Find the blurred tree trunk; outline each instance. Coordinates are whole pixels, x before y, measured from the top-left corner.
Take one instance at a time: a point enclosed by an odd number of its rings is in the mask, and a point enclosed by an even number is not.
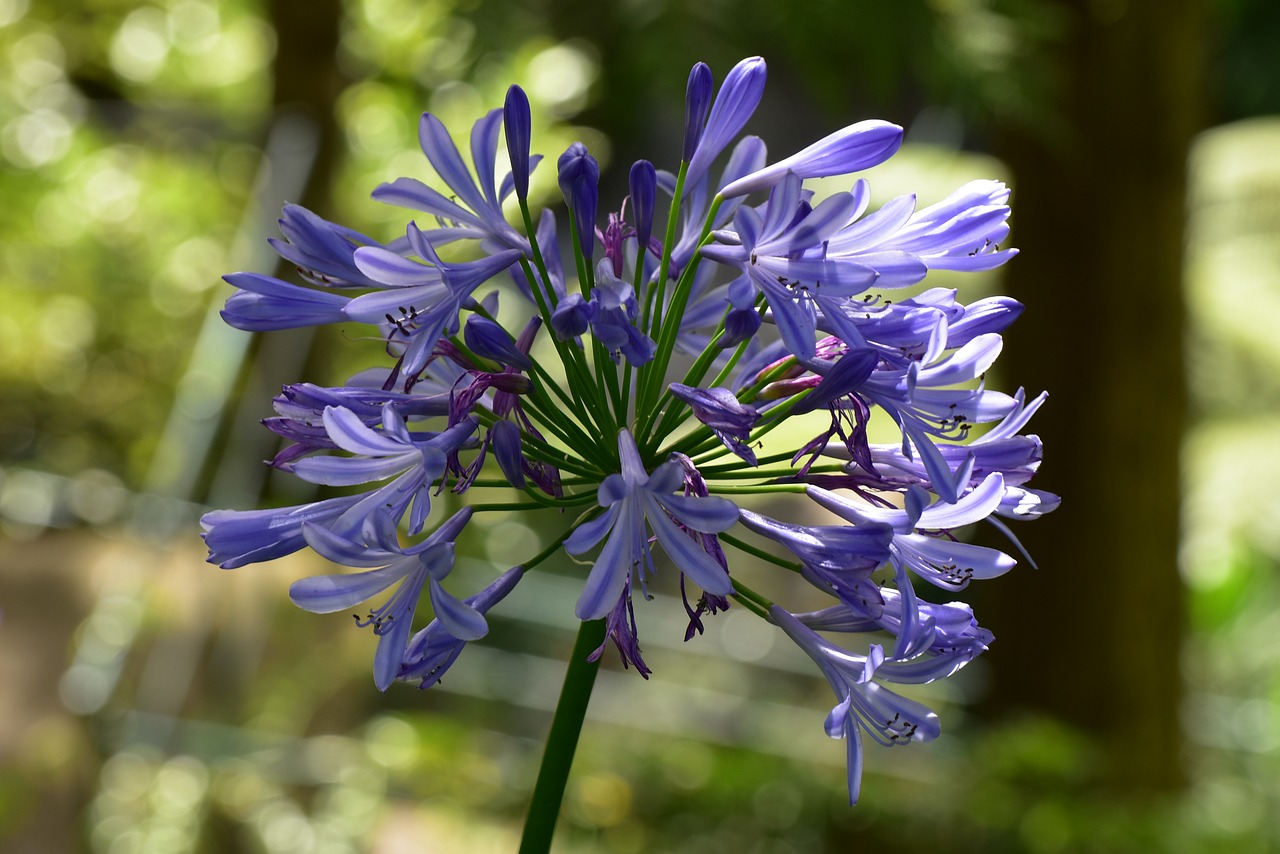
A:
[[[271,0],[269,11],[277,42],[272,72],[274,76],[273,104],[276,110],[296,111],[314,124],[317,141],[317,151],[310,181],[303,197],[289,200],[303,205],[324,216],[331,216],[331,180],[339,157],[341,138],[336,116],[337,101],[346,84],[338,61],[338,52],[343,8],[340,0]]]
[[[264,241],[276,235],[275,220],[285,203],[299,204],[326,218],[333,218],[332,180],[342,155],[342,137],[336,114],[337,101],[346,84],[338,59],[342,5],[340,0],[272,0],[266,10],[277,41],[271,70],[273,78],[272,109],[267,117],[265,146],[275,143],[276,151],[263,151],[270,169],[290,176],[287,181],[271,180],[257,188],[250,204],[263,206],[263,230],[252,239]],[[236,408],[226,423],[221,445],[206,464],[210,482],[202,498],[217,506],[250,506],[261,500],[271,472],[260,461],[274,457],[280,440],[261,426],[261,419],[271,414],[271,402],[283,383],[324,376],[326,348],[314,346],[318,330],[308,327],[256,335],[239,380]],[[274,270],[256,270],[296,281],[293,265],[280,261]],[[282,487],[290,491],[289,500],[300,501],[310,497],[310,490],[288,481]]]
[[[1059,513],[1018,533],[1042,568],[1021,569],[990,592],[999,609],[987,622],[997,634],[995,700],[1001,707],[1029,708],[1055,714],[1099,737],[1109,758],[1104,778],[1117,788],[1136,793],[1176,789],[1184,780],[1181,758],[1179,653],[1184,631],[1183,590],[1177,564],[1179,532],[1179,455],[1185,411],[1182,272],[1185,174],[1189,141],[1201,125],[1203,9],[1199,0],[1065,0],[1051,4],[1067,24],[1052,56],[1036,57],[1062,73],[1047,110],[1062,119],[1061,132],[1009,127],[1002,131],[999,152],[1014,172],[1014,241],[1024,252],[1008,267],[1009,292],[1030,306],[1008,336],[1011,364],[1003,367],[1010,384],[1050,390],[1049,404],[1031,426],[1045,441],[1046,461],[1037,485],[1065,496]]]

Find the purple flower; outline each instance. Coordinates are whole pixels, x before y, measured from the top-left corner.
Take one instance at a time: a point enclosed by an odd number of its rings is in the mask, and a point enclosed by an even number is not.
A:
[[[870,168],[889,159],[900,148],[903,132],[900,126],[878,120],[867,120],[849,126],[772,165],[737,180],[721,189],[720,195],[727,198],[746,194],[773,187],[789,173],[793,173],[803,179],[843,175]]]
[[[422,437],[411,436],[403,420],[391,405],[384,405],[381,430],[373,430],[347,408],[327,407],[322,417],[326,432],[337,448],[353,455],[348,457],[332,456],[307,457],[288,464],[286,469],[312,483],[334,486],[348,486],[390,479],[389,483],[368,493],[348,513],[365,515],[378,508],[398,519],[411,507],[410,532],[421,531],[430,510],[429,486],[443,475],[449,455],[476,430],[476,421],[469,420],[438,434]]]
[[[892,558],[936,586],[953,591],[963,590],[972,579],[984,579],[1002,575],[1017,563],[1006,554],[995,549],[957,541],[947,532],[986,519],[1000,506],[1005,494],[1003,477],[993,472],[976,487],[951,504],[943,500],[929,504],[925,493],[917,486],[908,491],[905,509],[878,507],[854,501],[818,487],[808,487],[807,492],[818,504],[856,525],[874,523],[890,526],[895,531],[890,549]]]
[[[591,317],[590,326],[592,333],[605,347],[615,362],[624,357],[630,365],[644,364],[652,359],[656,351],[656,343],[636,327],[635,322],[639,310],[633,287],[617,278],[609,271],[607,262],[602,261],[597,274],[597,286],[593,288],[590,306]],[[572,328],[564,317],[561,322],[564,329]]]
[[[691,185],[697,183],[708,170],[712,162],[744,128],[762,97],[767,74],[764,60],[758,56],[741,61],[728,73],[713,102],[706,123],[698,137],[695,150],[687,159],[686,182]],[[691,132],[686,128],[686,143]],[[704,86],[700,79],[697,86]],[[694,81],[691,73],[691,88]],[[705,97],[699,93],[696,98]]]
[[[719,87],[703,62],[689,72],[678,171],[658,171],[648,159],[632,163],[621,203],[600,200],[601,168],[581,142],[556,159],[558,185],[569,210],[569,232],[558,234],[555,214],[529,208],[533,113],[520,86],[471,127],[469,152],[461,153],[438,117],[423,114],[418,139],[439,180],[431,185],[405,177],[377,187],[374,198],[423,213],[385,245],[291,204],[281,216],[276,252],[299,269],[304,285],[246,272],[233,275],[224,317],[252,331],[350,321],[375,325],[388,358],[333,388],[301,383],[286,386],[265,426],[287,441],[271,464],[312,483],[355,494],[275,510],[210,512],[202,520],[210,561],[229,568],[289,554],[305,547],[357,571],[302,579],[290,595],[309,611],[333,611],[372,601],[355,619],[378,636],[373,678],[381,690],[395,680],[434,686],[471,641],[487,633],[486,613],[561,547],[587,568],[573,611],[581,621],[603,621],[605,633],[590,662],[614,648],[623,666],[649,677],[638,636],[636,602],[648,596],[656,542],[677,569],[688,640],[704,630],[704,616],[737,606],[778,625],[816,662],[837,696],[825,730],[847,742],[849,800],[858,799],[864,739],[891,746],[938,736],[937,716],[885,686],[926,683],[949,676],[988,648],[993,638],[964,602],[931,603],[916,596],[919,579],[951,592],[1010,570],[1022,548],[1010,527],[1056,509],[1058,497],[1029,486],[1044,453],[1039,438],[1023,432],[1043,399],[989,390],[986,378],[1022,305],[1002,296],[961,303],[954,289],[919,285],[932,270],[985,271],[1010,259],[1008,189],[997,181],[973,181],[925,208],[906,194],[873,209],[868,180],[820,198],[805,180],[855,172],[889,159],[902,143],[902,129],[884,121],[858,121],[770,164],[763,139],[744,134],[764,91],[766,64],[756,56],[736,64]],[[479,511],[509,513],[538,528],[561,526],[552,542],[463,601],[446,591],[458,534]],[[737,551],[762,556],[805,579],[831,606],[798,615],[765,597],[787,585],[749,589],[734,569]],[[1018,552],[963,543],[960,530],[983,520],[1004,533]],[[463,511],[432,520],[433,495],[483,495]],[[527,299],[499,310],[497,290],[479,288],[501,273]],[[823,637],[830,632],[881,634],[855,654]],[[769,515],[741,508],[723,496],[770,497]],[[414,634],[415,608],[429,598],[435,619]],[[813,502],[798,523],[785,521],[787,500]],[[814,413],[830,425],[789,442]],[[672,220],[656,223],[661,192],[670,203]],[[898,432],[898,443],[872,444],[885,427]],[[737,521],[756,545],[728,536]],[[879,291],[918,286],[892,301]],[[504,144],[510,175],[496,166]],[[814,511],[840,517],[811,524]],[[535,345],[544,324],[552,340]]]
[[[551,315],[550,324],[555,335],[561,340],[573,339],[585,333],[590,326],[593,313],[592,306],[577,292],[569,294],[561,300]]]
[[[472,509],[466,507],[448,519],[420,544],[402,548],[391,516],[381,512],[370,514],[359,542],[310,523],[303,528],[307,543],[318,553],[342,566],[379,568],[348,575],[323,575],[301,579],[290,587],[290,598],[300,607],[315,613],[329,613],[353,607],[396,584],[396,589],[386,602],[356,623],[362,627],[372,625],[379,641],[374,664],[375,685],[384,691],[398,674],[412,627],[413,616],[423,587],[427,586],[436,618],[450,635],[461,640],[474,640],[487,634],[487,624],[482,614],[471,605],[461,602],[442,588],[441,583],[454,567],[454,541],[472,516]]]
[[[414,252],[429,264],[424,264],[375,248],[357,250],[355,257],[359,268],[372,278],[385,284],[387,289],[352,299],[342,311],[351,319],[373,323],[385,323],[390,342],[403,346],[400,371],[412,381],[427,363],[432,348],[443,332],[456,330],[460,307],[480,285],[516,262],[521,253],[513,249],[499,251],[472,262],[448,263],[440,259],[431,243],[413,222],[407,226],[406,237]]]
[[[525,370],[532,369],[532,362],[526,353],[520,351],[509,333],[498,323],[478,315],[472,315],[464,328],[464,341],[467,347],[480,357],[494,361],[505,367],[512,366]]]
[[[581,142],[574,142],[558,160],[558,180],[564,198],[573,216],[582,257],[590,264],[593,255],[596,216],[598,205],[599,166]]]
[[[691,69],[687,83],[685,121],[681,159],[686,162],[690,161],[696,151],[704,130],[711,104],[714,85],[713,74],[704,62],[697,62]]]
[[[563,543],[570,555],[581,555],[608,537],[592,568],[576,607],[577,617],[583,621],[602,618],[612,610],[637,573],[643,585],[645,570],[653,571],[646,521],[664,550],[682,572],[710,594],[727,595],[733,590],[728,574],[676,523],[693,532],[716,533],[729,529],[738,519],[738,510],[730,501],[716,496],[696,497],[672,494],[685,483],[679,462],[664,463],[650,474],[646,473],[636,444],[628,430],[619,432],[618,447],[622,472],[609,475],[600,486],[598,503],[606,512],[577,528]]]
[[[378,287],[377,283],[362,274],[354,262],[355,249],[368,246],[382,246],[378,242],[352,229],[327,221],[301,206],[289,204],[285,206],[278,222],[284,241],[269,237],[268,242],[282,258],[295,265],[302,275],[315,284],[325,287]]]
[[[209,550],[208,561],[226,569],[238,568],[251,563],[268,561],[294,553],[306,545],[302,530],[304,524],[332,525],[346,514],[363,496],[356,495],[339,497],[311,503],[280,508],[248,511],[216,510],[204,514],[200,521],[203,531],[202,537]]]
[[[254,273],[234,273],[223,278],[239,290],[227,300],[221,316],[228,325],[247,331],[268,331],[328,324],[347,320],[344,310],[353,297],[347,295],[294,285],[272,277]]]
[[[820,668],[839,700],[826,719],[825,728],[828,736],[845,739],[847,747],[847,776],[850,805],[855,804],[859,797],[863,759],[862,750],[862,733],[884,746],[902,746],[914,741],[931,741],[941,733],[937,715],[922,704],[899,695],[872,680],[883,667],[884,653],[880,645],[872,645],[865,656],[853,654],[827,641],[787,611],[775,605],[770,610],[770,616]]]
[[[438,617],[408,641],[396,679],[403,681],[419,681],[419,689],[426,689],[436,684],[461,653],[469,639],[455,636],[441,619]],[[478,593],[464,600],[464,605],[483,615],[510,593],[525,573],[524,566],[516,566],[504,573]]]
[[[643,258],[644,253],[649,246],[651,238],[657,187],[657,177],[655,168],[649,161],[641,160],[633,164],[629,176],[629,187],[639,256]]]
[[[695,417],[710,429],[726,446],[750,465],[757,466],[757,458],[747,442],[751,431],[761,416],[757,410],[741,403],[730,390],[722,388],[695,388],[678,383],[670,383],[670,389],[673,395],[690,406]]]
[[[495,423],[488,433],[499,468],[509,483],[517,489],[523,489],[525,485],[524,467],[527,463],[522,452],[519,427],[513,422],[505,420]]]
[[[332,450],[337,448],[324,427],[323,412],[327,407],[340,407],[348,409],[370,427],[381,424],[383,408],[389,403],[402,419],[442,416],[449,413],[449,399],[447,394],[407,394],[375,388],[367,388],[356,385],[358,378],[353,378],[346,387],[322,387],[307,383],[286,385],[272,403],[278,416],[262,420],[265,427],[294,443],[280,451],[272,461],[273,466],[280,467],[309,453],[320,450]]]
[[[835,596],[861,613],[876,614],[884,605],[879,586],[871,580],[872,574],[890,558],[894,530],[884,523],[809,526],[786,523],[742,508],[739,518],[745,527],[784,546],[801,560],[801,575],[821,591]]]
[[[508,176],[499,190],[495,183],[498,133],[503,123],[503,109],[494,109],[476,122],[471,133],[471,150],[477,178],[472,177],[443,123],[430,113],[424,113],[419,124],[419,140],[423,151],[435,171],[452,191],[454,197],[448,197],[418,180],[404,177],[378,187],[373,193],[373,198],[386,203],[425,212],[439,219],[442,225],[431,232],[431,241],[435,246],[461,239],[489,240],[527,256],[530,252],[528,240],[508,223],[502,210],[502,201],[514,188],[514,178]],[[527,175],[537,163],[535,158],[520,164],[517,168]]]

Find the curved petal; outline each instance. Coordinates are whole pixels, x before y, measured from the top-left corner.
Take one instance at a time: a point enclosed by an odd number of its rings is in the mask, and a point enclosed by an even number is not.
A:
[[[439,284],[443,287],[439,270],[435,268],[379,247],[362,247],[354,251],[354,261],[360,272],[377,282],[392,287],[406,287]]]
[[[340,565],[352,567],[385,567],[400,560],[401,554],[355,541],[324,526],[308,523],[302,526],[302,534],[307,544],[321,556]],[[386,514],[373,514],[377,516]]]
[[[633,567],[639,565],[643,558],[640,541],[644,536],[643,531],[635,530],[641,520],[633,518],[638,514],[623,512],[623,516],[613,528],[591,570],[575,608],[576,617],[584,621],[602,618],[612,610],[625,588]],[[617,512],[626,511],[628,500],[624,500],[610,508]]]
[[[655,494],[654,497],[658,504],[685,527],[703,533],[717,533],[727,530],[737,522],[739,513],[737,506],[730,500],[717,496],[689,496],[674,494]]]
[[[947,589],[961,589],[972,579],[986,579],[999,576],[1009,571],[1016,565],[1016,561],[1004,553],[992,548],[935,537],[915,534],[896,537],[895,544],[906,556],[913,556],[941,570],[936,572],[921,567],[918,561],[908,561],[921,577]]]
[[[326,406],[321,416],[326,432],[339,448],[354,454],[370,456],[382,456],[403,454],[413,450],[412,446],[371,428],[351,410],[345,407]]]
[[[483,220],[436,190],[413,178],[401,177],[389,183],[382,184],[372,192],[372,198],[384,203],[430,213],[445,220],[472,225],[479,229],[484,227]]]
[[[733,592],[732,583],[726,570],[702,548],[700,543],[679,528],[675,524],[657,504],[653,496],[648,496],[650,500],[646,502],[645,514],[663,549],[683,573],[691,580],[708,593],[724,596]]]
[[[575,528],[563,543],[565,549],[569,554],[578,555],[590,550],[603,539],[616,522],[620,509],[620,502],[611,505],[604,514]]]
[[[385,691],[394,680],[400,668],[412,629],[411,611],[404,619],[393,619],[380,631],[377,649],[375,653],[373,667],[375,685],[381,691]],[[416,591],[414,597],[415,601],[417,597]]]
[[[421,323],[424,312],[441,305],[448,305],[453,299],[451,290],[444,284],[437,282],[429,284],[371,292],[350,300],[342,312],[352,320],[369,323],[385,323],[388,314],[397,319]],[[402,312],[401,308],[407,308],[408,312]]]
[[[485,636],[488,632],[487,620],[479,611],[448,593],[435,578],[431,578],[429,584],[430,599],[436,616],[449,634],[462,641],[473,641]]]
[[[503,120],[503,110],[498,108],[490,111],[473,125],[470,142],[473,162],[477,171],[478,184],[490,210],[498,209],[500,203],[495,185],[496,176],[495,169],[499,133]]]
[[[314,613],[330,613],[350,608],[373,597],[393,584],[405,578],[416,566],[416,560],[403,560],[389,566],[354,574],[313,576],[296,581],[290,586],[289,597],[297,606]]]
[[[977,522],[990,516],[999,506],[1005,494],[1004,476],[998,472],[992,472],[976,487],[951,504],[935,504],[922,512],[918,525],[921,529],[952,529]]]
[[[419,139],[422,150],[437,173],[466,205],[479,214],[485,209],[484,198],[477,189],[475,182],[462,159],[447,129],[440,120],[430,113],[423,113],[419,126]]]
[[[413,467],[414,461],[403,453],[397,456],[373,458],[320,456],[301,459],[289,464],[288,470],[307,482],[330,486],[354,486],[387,479]]]

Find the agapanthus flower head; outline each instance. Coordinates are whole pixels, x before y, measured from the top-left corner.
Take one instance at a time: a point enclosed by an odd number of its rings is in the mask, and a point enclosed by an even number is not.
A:
[[[300,270],[302,285],[253,272],[232,273],[224,318],[239,328],[262,331],[318,324],[367,325],[385,342],[386,360],[338,386],[302,381],[285,386],[266,425],[288,442],[271,463],[327,492],[304,504],[269,510],[217,510],[201,519],[211,562],[228,569],[309,549],[357,572],[315,575],[295,583],[290,596],[305,609],[328,613],[381,599],[354,620],[375,634],[374,684],[436,685],[520,580],[536,585],[542,564],[584,565],[576,601],[562,603],[585,626],[569,678],[606,659],[649,677],[642,649],[643,611],[655,573],[675,576],[692,643],[728,608],[746,610],[794,640],[837,695],[825,731],[847,742],[849,800],[859,798],[864,740],[890,746],[934,739],[941,731],[937,714],[888,686],[947,679],[994,642],[963,600],[936,604],[914,590],[919,579],[953,597],[1028,560],[1011,527],[1053,511],[1059,498],[1029,485],[1043,461],[1043,443],[1024,429],[1045,398],[988,388],[987,378],[1023,305],[1004,296],[963,302],[960,288],[931,286],[931,271],[988,271],[1009,260],[1009,190],[998,180],[975,180],[923,208],[910,193],[873,207],[870,180],[856,174],[893,156],[902,144],[901,127],[882,120],[859,120],[794,153],[770,159],[762,138],[742,135],[765,91],[766,62],[753,56],[733,66],[717,89],[710,67],[697,62],[688,77],[679,163],[631,165],[624,198],[600,204],[600,165],[581,142],[556,159],[567,218],[530,207],[529,176],[538,163],[529,96],[517,84],[471,127],[468,164],[439,116],[422,115],[418,140],[439,181],[399,178],[374,189],[374,199],[420,212],[382,243],[291,205],[281,217],[277,252]],[[481,530],[494,513],[547,533],[541,548],[511,569],[472,581]],[[778,602],[767,569],[804,578],[829,605],[797,615]],[[989,523],[1009,539],[1012,551],[967,542],[969,527]],[[807,180],[848,175],[847,190],[820,194]],[[434,614],[424,628],[412,625],[423,600]],[[512,171],[498,174],[500,133]],[[449,591],[480,588],[464,600]]]

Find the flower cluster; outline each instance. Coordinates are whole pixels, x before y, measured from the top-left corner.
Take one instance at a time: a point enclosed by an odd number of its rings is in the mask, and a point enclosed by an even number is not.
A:
[[[682,155],[675,173],[640,160],[630,169],[628,198],[601,217],[598,163],[576,143],[555,164],[568,216],[530,209],[530,105],[519,87],[471,128],[469,165],[437,117],[421,116],[420,146],[448,194],[410,177],[377,187],[373,198],[420,213],[397,238],[384,244],[295,206],[284,208],[276,250],[299,270],[305,286],[254,273],[231,274],[225,321],[247,331],[336,323],[371,323],[385,342],[387,362],[334,387],[286,385],[266,425],[288,442],[271,464],[334,492],[313,504],[266,510],[211,512],[202,519],[211,561],[227,569],[309,548],[339,565],[361,569],[296,581],[290,595],[301,608],[326,613],[381,599],[355,622],[378,636],[373,675],[380,690],[399,680],[429,687],[487,627],[486,616],[531,570],[562,550],[589,565],[574,611],[580,621],[605,620],[607,644],[646,678],[633,605],[657,570],[655,543],[679,574],[692,638],[708,616],[735,605],[778,627],[814,660],[836,694],[825,730],[847,742],[849,800],[858,799],[864,737],[888,746],[935,738],[938,716],[891,686],[931,682],[956,672],[993,641],[965,603],[928,600],[930,587],[947,597],[1015,565],[1007,552],[966,542],[957,531],[986,520],[1022,552],[1007,523],[1052,511],[1058,498],[1026,487],[1041,460],[1041,443],[1023,429],[1044,398],[988,390],[984,380],[1021,305],[1003,296],[962,303],[954,290],[920,285],[931,270],[986,271],[1009,260],[1007,188],[994,180],[972,181],[931,207],[903,195],[871,211],[868,181],[819,199],[804,180],[858,173],[893,156],[903,131],[888,122],[862,120],[772,163],[760,138],[741,135],[764,91],[765,63],[752,57],[732,68],[717,90],[708,66],[698,63],[689,76]],[[456,541],[478,513],[526,514],[537,529],[556,532],[548,547],[464,599],[451,590]],[[742,579],[743,564],[786,570],[831,597],[825,610],[794,614]],[[817,435],[782,447],[774,429],[803,414]],[[463,510],[433,522],[433,499],[445,489],[469,495]],[[793,496],[784,520],[761,513],[760,495]],[[885,445],[870,440],[876,412],[898,437]],[[425,588],[433,620],[413,632]],[[511,171],[498,174],[501,142]]]

